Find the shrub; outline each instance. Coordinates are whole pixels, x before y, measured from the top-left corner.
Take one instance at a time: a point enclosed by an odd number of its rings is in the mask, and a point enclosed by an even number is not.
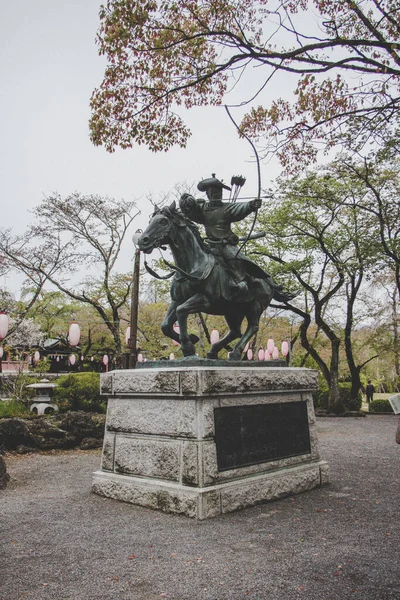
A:
[[[377,412],[392,413],[393,411],[392,407],[388,399],[377,399],[372,401],[371,401],[369,405],[369,411],[372,412]]]
[[[360,410],[362,403],[362,394],[360,390],[356,399],[351,399],[351,382],[341,382],[339,385],[339,399],[344,411],[355,411]],[[328,409],[329,391],[325,382],[322,382],[317,392],[314,393],[314,406],[319,409]]]
[[[45,375],[50,371],[51,361],[52,360],[45,358],[47,359],[40,359],[35,365],[33,369],[33,371],[39,375],[39,377],[43,377]]]
[[[329,392],[328,388],[322,385],[319,388],[313,395],[314,405],[315,408],[322,409],[326,410],[328,408],[328,404]]]
[[[27,406],[23,402],[16,400],[7,400],[3,401],[0,401],[0,418],[17,417],[24,416],[29,414],[29,410]]]
[[[340,382],[339,385],[339,398],[342,405],[343,405],[344,411],[357,411],[361,409],[362,403],[362,394],[359,389],[358,395],[356,399],[351,398],[351,388],[352,386],[350,382]]]
[[[81,373],[76,373],[60,376],[57,380],[57,387],[54,391],[54,397],[59,405],[61,410],[65,410],[106,413],[106,398],[100,394],[100,377],[99,373],[89,372],[83,372]]]
[[[33,389],[27,388],[28,384],[36,383],[39,379],[22,372],[14,373],[4,374],[1,380],[1,388],[3,396],[10,398],[13,400],[20,401],[28,405],[34,393]]]

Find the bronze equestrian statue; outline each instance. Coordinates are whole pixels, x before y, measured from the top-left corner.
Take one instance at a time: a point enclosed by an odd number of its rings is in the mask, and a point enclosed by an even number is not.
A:
[[[281,286],[276,285],[271,277],[241,252],[238,247],[239,238],[231,231],[231,223],[241,220],[261,206],[261,199],[255,199],[248,202],[231,203],[222,201],[222,189],[231,189],[213,176],[198,183],[198,190],[206,192],[208,201],[194,199],[190,194],[182,194],[179,212],[174,204],[155,211],[148,227],[139,240],[138,244],[141,251],[148,254],[155,248],[169,245],[175,262],[174,268],[175,272],[171,287],[171,302],[161,328],[165,335],[180,343],[185,357],[195,355],[194,337],[187,332],[187,319],[189,314],[201,312],[224,315],[230,331],[218,342],[212,346],[207,358],[218,358],[219,351],[235,339],[240,338],[229,356],[229,360],[240,360],[245,346],[258,329],[260,317],[273,299],[286,302],[294,296],[283,292]],[[204,241],[197,227],[192,221],[205,225],[206,237]],[[243,335],[240,328],[245,317],[247,321],[247,327]],[[179,335],[172,327],[177,320],[179,324]]]

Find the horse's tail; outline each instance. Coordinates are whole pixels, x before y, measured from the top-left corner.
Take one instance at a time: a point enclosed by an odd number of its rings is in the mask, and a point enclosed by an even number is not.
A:
[[[284,292],[283,287],[279,285],[275,285],[274,290],[273,299],[284,303],[288,302],[297,296],[298,294],[296,293]]]

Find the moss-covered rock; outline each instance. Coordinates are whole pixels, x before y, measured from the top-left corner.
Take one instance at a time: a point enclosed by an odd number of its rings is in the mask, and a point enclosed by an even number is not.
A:
[[[6,451],[16,451],[23,453],[37,450],[64,449],[79,447],[86,440],[83,447],[100,447],[104,436],[105,415],[77,411],[79,412],[70,412],[62,415],[33,417],[25,419],[15,418],[0,419],[0,448]]]

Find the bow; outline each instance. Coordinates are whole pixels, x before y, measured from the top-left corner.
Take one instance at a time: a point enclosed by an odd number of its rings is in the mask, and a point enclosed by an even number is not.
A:
[[[256,161],[257,166],[258,184],[258,189],[257,198],[259,199],[261,196],[261,174],[260,161],[258,153],[255,146],[249,137],[242,131],[233,118],[226,104],[225,109],[230,119],[240,134],[242,136],[248,141],[251,146],[253,150]],[[236,256],[238,255],[251,237],[254,229],[258,214],[258,207],[255,211],[254,219],[249,232],[240,248],[238,250]]]

